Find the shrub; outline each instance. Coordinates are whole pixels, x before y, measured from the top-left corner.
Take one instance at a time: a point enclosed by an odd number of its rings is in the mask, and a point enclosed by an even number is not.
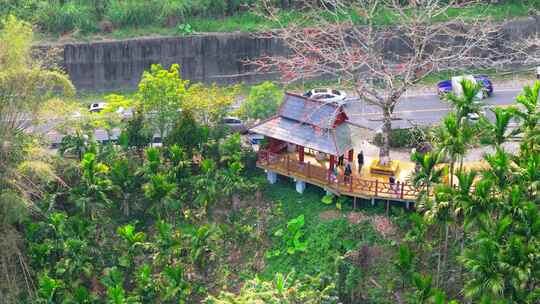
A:
[[[266,81],[251,88],[248,98],[242,105],[240,109],[240,114],[243,118],[260,119],[265,119],[276,113],[278,107],[283,97],[283,92],[279,87],[272,82]]]
[[[161,18],[165,23],[166,26],[172,27],[185,21],[185,17],[191,14],[193,10],[193,2],[188,0],[168,0],[163,2],[161,9]]]
[[[122,27],[129,26],[143,26],[162,23],[164,16],[162,13],[164,5],[161,1],[155,0],[144,1],[136,0],[128,0],[124,1],[112,1],[105,14],[107,19],[111,21],[116,26]]]
[[[396,129],[392,130],[389,137],[390,145],[393,148],[410,148],[417,147],[418,145],[426,140],[425,134],[427,130],[418,128],[411,128],[409,129]],[[374,141],[376,145],[382,145],[382,134],[378,133],[375,137]]]
[[[96,21],[93,9],[90,7],[73,2],[69,2],[63,5],[54,2],[52,3],[41,3],[38,10],[36,20],[40,27],[48,32],[59,33],[63,33],[77,29],[78,29],[84,32],[91,32],[97,30]]]

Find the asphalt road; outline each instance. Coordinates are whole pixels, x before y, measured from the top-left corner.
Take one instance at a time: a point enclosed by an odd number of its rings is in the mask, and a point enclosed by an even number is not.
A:
[[[428,126],[438,124],[446,114],[452,109],[447,102],[440,100],[437,94],[422,94],[420,95],[403,97],[397,106],[394,112],[394,119],[392,123],[393,128],[409,128],[413,126]],[[346,112],[351,122],[376,130],[380,129],[382,122],[382,115],[381,111],[377,106],[369,105],[359,101],[351,101],[346,104]],[[486,106],[501,106],[513,104],[515,101],[515,97],[522,91],[519,89],[495,89],[493,96],[483,100]],[[34,127],[34,131],[46,135],[52,143],[58,143],[62,140],[62,135],[54,130],[56,123],[52,121],[43,125]],[[95,139],[99,141],[107,140],[107,133],[103,130],[97,129],[94,134]],[[114,130],[112,139],[116,139],[119,134],[119,130]],[[488,118],[493,120],[493,116],[490,111],[485,111]]]
[[[407,128],[415,125],[422,126],[428,126],[438,124],[444,116],[446,116],[451,109],[451,105],[439,98],[437,94],[424,94],[422,95],[405,97],[399,102],[394,111],[394,119],[392,125],[396,128]],[[377,106],[369,105],[359,101],[353,101],[346,104],[346,112],[352,122],[369,127],[376,130],[382,125],[382,112]],[[515,103],[515,97],[521,93],[521,89],[503,89],[499,90],[495,89],[494,95],[482,101],[487,107],[494,106],[503,106],[510,105]],[[489,119],[493,119],[492,111],[486,110],[486,115]]]

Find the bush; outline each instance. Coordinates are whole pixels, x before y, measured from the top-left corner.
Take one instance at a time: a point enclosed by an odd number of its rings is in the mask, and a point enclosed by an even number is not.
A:
[[[188,0],[168,0],[164,2],[161,8],[161,20],[163,20],[166,26],[172,27],[185,21],[185,17],[193,13],[193,3]]]
[[[390,143],[390,147],[395,148],[414,148],[418,146],[422,142],[426,141],[426,136],[425,138],[426,131],[425,129],[415,128],[408,129],[395,129],[391,131],[389,139]],[[376,145],[382,145],[382,134],[378,133],[375,137],[374,141]]]
[[[77,29],[78,29],[84,32],[91,32],[96,30],[97,21],[95,17],[93,9],[90,7],[73,2],[69,2],[63,5],[56,3],[41,3],[37,13],[37,22],[39,26],[48,32],[59,33],[63,33]]]
[[[164,5],[161,1],[155,0],[142,1],[138,0],[128,0],[124,1],[112,1],[105,14],[107,19],[111,21],[114,25],[119,27],[132,26],[136,27],[162,23],[164,19],[163,10]]]
[[[252,119],[265,119],[275,114],[280,103],[283,97],[283,92],[279,87],[272,82],[267,81],[252,87],[246,101],[242,105],[240,109],[240,116],[245,119],[249,118]]]

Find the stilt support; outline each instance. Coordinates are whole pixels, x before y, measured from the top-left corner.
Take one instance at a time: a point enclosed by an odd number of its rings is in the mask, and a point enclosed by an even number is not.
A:
[[[306,187],[306,185],[305,181],[297,180],[296,181],[296,191],[301,194],[303,193]]]
[[[269,170],[267,172],[267,179],[270,184],[275,184],[277,180],[277,173]]]

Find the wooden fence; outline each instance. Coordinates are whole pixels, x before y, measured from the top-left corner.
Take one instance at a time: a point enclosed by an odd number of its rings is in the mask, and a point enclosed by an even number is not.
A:
[[[265,150],[261,150],[258,154],[257,166],[274,171],[280,174],[290,176],[314,184],[318,185],[336,193],[359,197],[368,198],[390,199],[394,200],[413,201],[418,197],[419,192],[415,187],[408,183],[402,182],[397,182],[393,184],[377,180],[365,179],[352,175],[347,178],[341,174],[335,178],[329,170],[323,167],[306,162],[299,162],[298,160],[291,158],[289,154],[278,154]]]

